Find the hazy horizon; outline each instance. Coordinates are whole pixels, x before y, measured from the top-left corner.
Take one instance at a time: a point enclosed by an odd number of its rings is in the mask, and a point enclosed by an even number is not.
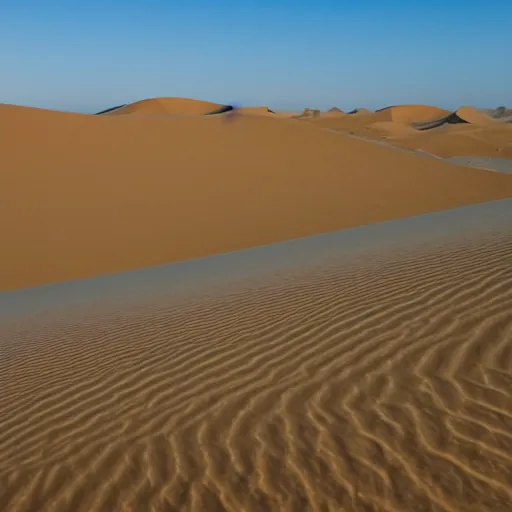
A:
[[[203,0],[190,2],[111,2],[105,7],[97,0],[81,5],[70,6],[61,1],[38,2],[29,0],[1,3],[0,18],[4,21],[0,35],[0,45],[7,50],[1,66],[0,102],[69,111],[92,113],[117,105],[152,97],[173,96],[202,99],[220,103],[269,106],[274,109],[295,110],[307,107],[326,109],[336,106],[344,110],[360,107],[375,109],[394,104],[414,103],[429,104],[451,109],[464,105],[487,107],[512,104],[512,69],[505,66],[512,43],[512,34],[496,28],[497,22],[512,14],[512,3],[496,0],[493,4],[460,0],[449,3],[436,1],[413,3],[403,1],[354,3],[290,1],[238,3],[230,0],[212,4]]]

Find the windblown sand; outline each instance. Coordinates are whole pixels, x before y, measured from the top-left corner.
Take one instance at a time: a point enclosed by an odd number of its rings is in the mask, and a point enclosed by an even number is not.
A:
[[[2,264],[0,268],[0,291],[145,267],[251,247],[401,217],[512,196],[512,177],[479,169],[469,169],[319,129],[314,122],[279,119],[272,115],[210,116],[165,116],[111,115],[90,116],[0,105],[0,232],[2,236]],[[163,107],[177,109],[188,108],[203,113],[213,105],[170,100]],[[143,104],[151,110],[163,108],[160,100]],[[432,115],[429,109],[414,109],[414,115]],[[368,114],[336,117],[357,119]],[[335,117],[324,122],[339,122]]]
[[[0,511],[55,511],[86,512],[187,510],[194,511],[396,511],[473,511],[512,510],[512,230],[503,229],[483,235],[455,237],[441,244],[377,253],[253,282],[240,282],[222,290],[117,310],[99,305],[94,311],[55,312],[39,318],[13,319],[2,326],[0,367],[4,381],[0,398]]]

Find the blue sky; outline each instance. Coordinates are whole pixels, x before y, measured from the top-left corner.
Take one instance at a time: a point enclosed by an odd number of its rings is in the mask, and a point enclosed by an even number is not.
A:
[[[155,96],[183,96],[225,103],[269,106],[278,109],[294,109],[306,107],[350,109],[356,107],[376,108],[399,103],[425,103],[453,109],[463,104],[482,106],[512,105],[512,0],[430,0],[350,0],[258,0],[146,0],[91,0],[84,2],[45,0],[0,0],[0,102],[91,113],[115,105]]]

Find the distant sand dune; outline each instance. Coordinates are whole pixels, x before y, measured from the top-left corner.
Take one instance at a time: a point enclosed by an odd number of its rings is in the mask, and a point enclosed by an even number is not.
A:
[[[241,512],[323,510],[483,511],[512,510],[512,235],[510,231],[411,251],[380,255],[244,285],[182,301],[160,302],[131,310],[98,310],[92,315],[47,315],[28,323],[24,318],[1,330],[0,370],[7,380],[0,397],[0,510],[7,512],[90,512],[180,510]]]
[[[317,129],[313,122],[301,122],[265,116],[240,116],[236,122],[226,122],[223,116],[89,116],[2,105],[0,109],[0,228],[3,243],[0,289],[11,289],[149,266],[245,248],[349,227],[512,196],[512,177],[475,169],[468,169]]]
[[[185,114],[202,115],[222,109],[223,105],[199,100],[182,98],[163,98],[157,98],[147,99],[139,101],[103,112],[105,114],[111,115],[142,114]]]
[[[373,139],[385,138],[397,146],[409,149],[424,151],[443,158],[449,158],[457,156],[480,156],[512,158],[512,124],[501,121],[499,117],[494,118],[489,114],[470,107],[463,107],[453,113],[439,108],[419,105],[405,105],[385,108],[373,113],[368,112],[334,118],[319,117],[310,121],[317,126],[336,131],[348,132],[363,137]],[[508,119],[505,115],[503,119]]]
[[[227,112],[235,108],[230,105],[224,105],[192,99],[168,97],[162,97],[142,100],[129,104],[111,108],[98,113],[98,115],[155,114],[186,115],[208,115]],[[237,109],[239,113],[250,115],[271,115],[275,113],[267,107],[241,107]]]
[[[401,105],[397,106],[392,106],[376,111],[379,113],[384,113],[389,116],[389,121],[411,124],[421,122],[431,121],[451,114],[451,112],[437,107],[425,105]]]
[[[276,113],[267,107],[240,107],[237,109],[240,113],[244,114],[255,115],[268,115],[272,116]]]
[[[447,124],[451,124],[468,123],[472,125],[484,127],[495,127],[505,123],[503,123],[487,114],[472,107],[465,106],[452,113],[429,120],[419,121],[415,123],[415,127],[420,130],[427,130]]]
[[[312,120],[316,123],[328,128],[332,129],[348,131],[357,130],[378,123],[397,123],[398,126],[429,121],[450,114],[448,111],[435,107],[423,105],[404,105],[383,108],[375,112],[371,112],[365,109],[357,109],[345,116],[327,120],[320,118]]]

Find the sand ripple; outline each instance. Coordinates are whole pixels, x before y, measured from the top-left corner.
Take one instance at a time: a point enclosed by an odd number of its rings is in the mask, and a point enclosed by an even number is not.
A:
[[[501,234],[439,247],[310,269],[302,274],[230,288],[218,293],[121,311],[106,311],[89,316],[48,317],[35,323],[13,323],[2,330],[0,446],[0,511],[104,511],[223,510],[238,511],[289,510],[469,511],[512,510],[512,235]]]

